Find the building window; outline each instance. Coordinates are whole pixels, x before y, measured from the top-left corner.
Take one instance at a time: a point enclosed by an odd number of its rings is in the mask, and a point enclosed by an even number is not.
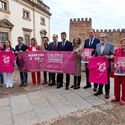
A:
[[[30,44],[30,34],[24,34],[24,36],[25,44],[29,46]]]
[[[0,32],[0,43],[4,44],[4,43],[8,38],[8,34],[9,36],[8,32]]]
[[[41,17],[40,22],[41,25],[45,25],[45,18]]]
[[[9,10],[8,6],[9,7],[8,5],[8,1],[2,0],[0,0],[0,11],[4,12],[8,12]]]
[[[22,30],[23,30],[24,38],[24,42],[28,45],[30,45],[30,42],[32,29],[28,29],[23,27]]]
[[[23,9],[23,19],[30,20],[30,11]]]

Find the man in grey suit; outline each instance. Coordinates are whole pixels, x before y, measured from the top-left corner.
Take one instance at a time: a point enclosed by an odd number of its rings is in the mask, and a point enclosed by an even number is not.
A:
[[[107,34],[103,33],[101,33],[100,36],[100,42],[101,43],[97,44],[95,52],[95,54],[93,55],[98,56],[103,56],[107,57],[109,62],[108,77],[108,84],[105,85],[105,98],[108,99],[109,98],[110,86],[110,78],[109,74],[111,69],[110,68],[110,59],[114,58],[113,57],[114,51],[114,47],[112,43],[112,42],[107,41]],[[103,93],[103,84],[100,84],[99,87],[98,91],[93,95],[97,96]]]

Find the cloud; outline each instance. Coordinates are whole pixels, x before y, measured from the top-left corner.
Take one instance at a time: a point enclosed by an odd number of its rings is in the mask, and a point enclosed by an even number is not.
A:
[[[59,33],[63,31],[69,32],[69,22],[70,18],[92,18],[93,26],[93,28],[97,29],[106,28],[110,29],[110,28],[114,29],[121,28],[125,28],[125,24],[124,22],[125,18],[124,7],[124,0],[95,0],[97,1],[91,0],[53,0],[55,1],[48,0],[44,0],[44,3],[48,5],[50,8],[52,14],[51,21],[51,35],[54,33]]]

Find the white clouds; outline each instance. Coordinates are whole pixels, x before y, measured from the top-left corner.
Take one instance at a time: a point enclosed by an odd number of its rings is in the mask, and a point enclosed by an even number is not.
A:
[[[82,18],[91,17],[93,22],[93,27],[97,29],[97,28],[101,29],[99,28],[124,28],[125,26],[124,19],[125,21],[125,16],[124,9],[125,11],[124,2],[125,4],[124,0],[56,0],[52,1],[48,0],[44,0],[45,3],[49,6],[52,13],[51,22],[51,34],[55,33],[59,33],[60,35],[60,32],[64,31],[68,32],[69,28],[69,22],[70,18]]]

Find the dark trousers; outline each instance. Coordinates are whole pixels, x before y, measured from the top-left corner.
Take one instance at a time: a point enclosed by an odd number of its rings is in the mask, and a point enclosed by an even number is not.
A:
[[[89,70],[87,66],[88,66],[87,62],[85,65],[86,71],[86,86],[91,86],[91,83],[89,81]],[[96,83],[94,83],[94,88],[97,88],[98,86],[98,84]]]
[[[43,74],[44,78],[44,82],[47,83],[47,75],[48,73],[49,81],[50,82],[51,82],[51,78],[52,79],[50,74],[52,74],[44,71]]]
[[[105,85],[105,92],[108,93],[110,92],[110,71],[108,69],[108,84]],[[103,84],[99,84],[99,91],[102,92],[103,91],[103,87],[104,85]]]
[[[20,79],[22,84],[25,84],[23,83],[27,84],[28,74],[27,72],[20,72]]]
[[[74,76],[74,86],[80,86],[81,80],[81,76]]]
[[[63,83],[63,74],[62,73],[58,73],[57,76],[57,85],[61,85],[62,87]],[[66,87],[69,87],[70,79],[70,75],[68,74],[66,74]]]
[[[89,81],[89,69],[87,68],[88,64],[86,62],[85,66],[86,70],[86,86],[91,86],[91,83]]]
[[[49,77],[51,78],[52,84],[55,84],[55,79],[56,73],[49,73]]]
[[[3,73],[0,73],[0,84],[3,84],[4,80]]]

